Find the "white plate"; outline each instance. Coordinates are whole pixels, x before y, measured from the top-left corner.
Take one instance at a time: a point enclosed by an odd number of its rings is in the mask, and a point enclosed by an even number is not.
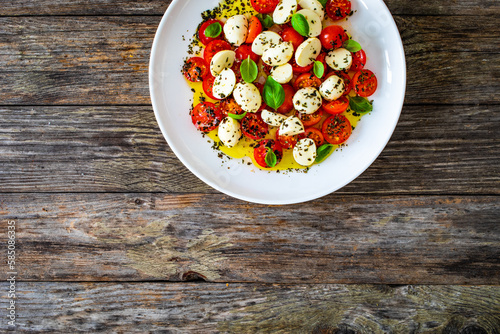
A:
[[[181,73],[182,62],[187,56],[189,42],[201,20],[201,12],[216,7],[219,0],[174,0],[168,8],[158,28],[152,48],[149,72],[150,93],[155,114],[160,128],[170,147],[189,170],[212,187],[226,194],[246,201],[267,204],[289,204],[309,201],[336,191],[353,180],[366,170],[384,149],[396,126],[403,105],[406,83],[406,69],[403,46],[397,27],[383,0],[352,0],[352,8],[356,12],[348,21],[346,26],[353,39],[361,43],[368,56],[366,67],[374,72],[378,79],[378,90],[370,99],[375,100],[373,112],[364,116],[347,142],[348,146],[336,152],[324,162],[311,168],[308,173],[272,173],[239,163],[235,160],[224,164],[209,143],[194,127],[188,114],[191,105],[192,93]]]

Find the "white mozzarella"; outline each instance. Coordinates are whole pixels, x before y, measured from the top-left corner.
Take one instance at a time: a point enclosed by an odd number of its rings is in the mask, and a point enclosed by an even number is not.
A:
[[[304,9],[308,9],[313,11],[317,14],[321,21],[323,21],[325,15],[324,8],[321,3],[317,0],[300,0],[298,4]]]
[[[316,59],[319,54],[320,54],[322,45],[320,39],[313,37],[306,40],[298,46],[295,54],[295,58],[297,65],[304,67],[309,65],[313,63]]]
[[[248,26],[249,24],[247,18],[243,15],[236,15],[229,18],[224,25],[224,28],[223,28],[225,36],[228,42],[236,46],[239,46],[244,43],[247,37],[248,31]]]
[[[325,59],[326,63],[333,69],[339,71],[346,70],[350,69],[352,62],[352,55],[350,51],[344,48],[340,48],[329,51]]]
[[[252,44],[252,51],[256,54],[260,56],[262,56],[265,50],[266,50],[271,47],[272,47],[282,41],[281,36],[275,32],[271,31],[264,31],[258,35]]]
[[[244,82],[245,83],[237,83],[233,93],[233,97],[234,97],[237,104],[245,111],[254,113],[258,111],[261,105],[262,101],[261,95],[257,87],[253,84]]]
[[[264,109],[261,114],[261,117],[263,121],[267,124],[272,126],[279,127],[287,118],[287,116]]]
[[[281,65],[273,69],[271,73],[272,78],[279,83],[282,84],[288,83],[293,77],[293,68],[291,64],[287,63],[283,65]]]
[[[297,163],[303,166],[311,166],[315,161],[317,153],[317,149],[314,140],[308,138],[304,138],[299,140],[295,146],[293,150],[293,157]]]
[[[230,50],[222,50],[224,51],[220,51],[214,55],[211,61],[210,66],[211,73],[214,77],[221,73],[224,69],[232,67],[233,64],[235,60],[235,56],[236,54],[234,51]]]
[[[289,42],[281,41],[270,48],[266,49],[262,55],[262,61],[268,65],[273,66],[278,66],[286,64],[292,57],[294,52],[293,45]]]
[[[230,117],[225,117],[221,122],[218,128],[218,136],[219,138],[225,146],[230,148],[235,146],[238,143],[242,136],[241,128],[240,123],[236,120]]]
[[[309,25],[309,37],[315,37],[321,34],[322,28],[322,21],[318,15],[312,10],[308,9],[302,9],[297,12],[303,15],[306,19]]]
[[[304,132],[305,130],[304,126],[301,120],[296,116],[291,116],[287,118],[281,123],[279,130],[279,134],[281,135],[288,136],[297,135]]]
[[[336,75],[332,75],[327,79],[323,82],[319,88],[320,93],[325,100],[332,101],[337,99],[341,97],[345,90],[345,84],[343,79]]]
[[[219,99],[223,99],[229,96],[232,92],[236,84],[236,76],[233,70],[228,68],[223,70],[220,74],[216,76],[214,81],[212,94]]]
[[[278,24],[282,24],[286,23],[291,20],[292,16],[296,13],[297,9],[297,0],[281,0],[277,6],[273,13],[273,19],[274,23]]]
[[[293,98],[293,103],[296,110],[303,113],[307,114],[311,114],[317,111],[321,107],[322,103],[322,98],[320,94],[316,88],[312,87],[306,87],[298,90],[295,94]]]

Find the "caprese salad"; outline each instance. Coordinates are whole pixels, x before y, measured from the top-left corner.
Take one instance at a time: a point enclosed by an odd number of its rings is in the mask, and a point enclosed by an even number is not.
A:
[[[362,48],[338,22],[353,14],[350,0],[251,0],[241,1],[227,0],[218,7],[223,10],[235,6],[247,9],[229,17],[208,17],[199,25],[196,37],[203,45],[203,52],[185,60],[182,71],[186,79],[192,83],[201,83],[205,97],[193,105],[190,115],[194,126],[202,132],[215,134],[226,149],[237,148],[243,141],[247,142],[254,162],[262,168],[273,168],[279,165],[284,156],[290,156],[296,164],[305,167],[321,162],[350,137],[353,129],[353,119],[373,109],[373,102],[367,99],[377,90],[377,78],[371,70],[365,68],[367,57]]]

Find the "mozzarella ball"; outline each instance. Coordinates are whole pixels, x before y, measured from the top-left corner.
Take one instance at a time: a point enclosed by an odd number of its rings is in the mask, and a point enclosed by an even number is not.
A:
[[[288,83],[293,77],[293,68],[291,64],[287,63],[283,65],[281,65],[273,69],[271,73],[272,78],[279,83],[282,84]]]
[[[311,114],[317,111],[321,107],[322,103],[322,98],[320,94],[316,88],[312,87],[306,87],[298,90],[295,94],[293,98],[293,103],[296,110],[303,113],[307,114]]]
[[[299,45],[296,51],[295,55],[295,59],[298,66],[304,67],[309,65],[313,63],[321,52],[322,45],[320,40],[315,37],[311,37],[313,38],[309,38]]]
[[[214,82],[212,92],[215,98],[219,99],[223,99],[229,96],[232,92],[236,84],[236,76],[233,70],[228,68],[223,70],[220,74],[216,76]]]
[[[237,104],[245,111],[254,113],[258,111],[261,105],[262,101],[261,95],[257,87],[253,84],[244,82],[245,83],[238,83],[235,88],[233,92],[233,96]]]
[[[243,15],[236,15],[229,18],[224,25],[224,28],[223,28],[225,36],[228,42],[236,46],[239,46],[244,43],[247,37],[248,31],[248,22],[247,18]]]
[[[253,42],[252,45],[252,52],[260,56],[262,56],[265,50],[274,46],[278,44],[282,39],[280,35],[275,32],[271,31],[263,31],[263,32],[259,34]]]
[[[325,59],[326,63],[333,69],[337,71],[347,70],[350,69],[352,62],[352,56],[351,52],[344,48],[340,48],[329,51]]]
[[[289,42],[281,41],[275,45],[265,50],[262,56],[262,61],[268,65],[273,66],[278,66],[286,64],[292,57],[294,52],[293,45]]]
[[[240,123],[236,120],[230,117],[225,117],[221,122],[218,128],[218,136],[219,138],[225,146],[230,148],[235,146],[238,143],[242,136],[241,128]]]
[[[317,154],[317,149],[314,140],[309,138],[305,138],[298,141],[293,150],[293,156],[295,161],[299,164],[306,167],[311,166],[315,161]]]
[[[211,73],[214,77],[221,73],[224,69],[229,68],[234,64],[235,58],[236,53],[234,51],[230,50],[222,50],[224,51],[220,51],[214,55],[211,61],[210,65],[210,69]]]

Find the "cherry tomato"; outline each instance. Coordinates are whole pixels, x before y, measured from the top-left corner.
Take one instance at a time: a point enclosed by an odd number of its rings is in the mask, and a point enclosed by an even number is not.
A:
[[[298,140],[298,136],[296,135],[290,136],[284,135],[280,135],[279,132],[279,128],[276,132],[276,139],[284,149],[289,149],[293,148],[296,144]]]
[[[253,52],[250,44],[242,44],[242,45],[238,47],[235,51],[236,55],[236,59],[241,62],[242,61],[246,59],[250,56],[250,57],[254,62],[258,63],[260,56],[256,54]]]
[[[229,113],[236,115],[240,115],[245,113],[244,112],[240,106],[238,105],[233,97],[230,97],[220,102],[219,106],[220,112],[220,113],[223,118],[228,116],[228,112]]]
[[[366,63],[366,53],[362,50],[352,53],[352,63],[350,69],[350,71],[358,71],[363,69]]]
[[[223,40],[218,39],[211,41],[205,48],[203,57],[209,66],[214,55],[218,53],[220,51],[227,50],[231,50],[231,45],[227,42]]]
[[[252,6],[256,11],[260,13],[267,14],[272,13],[275,9],[279,2],[279,0],[252,0],[250,1]]]
[[[324,121],[322,128],[322,133],[326,141],[331,144],[335,145],[340,144],[346,141],[350,136],[352,132],[352,127],[349,121],[345,116],[341,115],[333,115]]]
[[[257,163],[261,166],[265,168],[275,167],[273,166],[269,166],[266,162],[266,156],[271,149],[273,151],[277,159],[276,166],[280,162],[283,156],[282,146],[276,141],[272,139],[264,139],[266,140],[261,140],[258,144],[254,149],[254,157]]]
[[[202,102],[195,106],[191,113],[191,117],[193,123],[197,129],[203,132],[209,132],[215,129],[219,125],[222,118],[215,104],[210,102]]]
[[[297,32],[296,30],[291,27],[285,27],[280,33],[281,36],[284,41],[291,42],[293,46],[294,50],[296,50],[301,43],[304,42],[304,37]]]
[[[378,83],[377,84],[377,79],[374,73],[369,70],[366,69],[356,72],[353,78],[353,86],[355,91],[359,96],[366,97],[370,96],[376,91]]]
[[[242,131],[245,136],[251,139],[256,140],[263,139],[268,133],[268,125],[261,119],[260,114],[252,113],[247,113],[245,117],[242,119],[241,124]]]
[[[205,45],[209,44],[212,41],[218,39],[223,39],[224,35],[223,36],[223,32],[218,36],[214,38],[206,36],[205,32],[208,27],[209,26],[214,23],[219,23],[223,29],[224,23],[218,20],[214,19],[210,19],[202,23],[199,29],[198,36],[201,42]]]
[[[326,12],[329,17],[333,20],[340,20],[344,18],[351,13],[351,4],[350,0],[328,0],[327,4],[326,5]]]
[[[323,114],[323,112],[321,108],[319,110],[312,114],[299,114],[299,118],[300,118],[302,122],[305,127],[309,127],[314,125],[320,122],[322,118]]]
[[[323,47],[328,50],[330,49],[334,49],[342,47],[343,43],[349,39],[345,31],[341,26],[335,25],[330,25],[323,29],[319,37]]]
[[[256,16],[252,16],[249,21],[249,23],[248,34],[245,42],[251,44],[255,39],[262,31],[263,29],[262,25],[260,21]]]
[[[294,88],[297,90],[307,87],[313,87],[318,88],[322,83],[321,79],[317,78],[315,74],[311,73],[305,73],[301,75],[295,80],[294,84]]]
[[[304,67],[297,65],[296,60],[295,62],[295,57],[291,57],[293,58],[288,62],[292,65],[293,73],[297,74],[309,72],[313,69],[314,63]]]
[[[209,67],[207,63],[203,58],[199,57],[192,57],[185,62],[183,66],[183,71],[184,75],[189,81],[193,82],[197,82],[201,81],[206,77],[209,72]]]
[[[215,79],[209,72],[206,77],[203,81],[203,89],[205,93],[209,98],[217,100],[220,100],[213,95],[213,86]]]
[[[319,129],[312,127],[308,127],[310,128],[306,128],[304,133],[298,135],[299,139],[308,138],[312,139],[315,143],[317,148],[324,144],[324,137],[322,133]]]
[[[339,114],[345,111],[349,106],[349,101],[347,97],[343,96],[338,99],[333,101],[329,101],[325,100],[323,101],[322,108],[328,113],[334,115]]]
[[[286,114],[291,111],[294,107],[293,102],[293,97],[295,93],[295,90],[291,85],[287,84],[283,84],[282,86],[284,89],[285,94],[285,98],[284,102],[277,110],[277,112],[282,114]]]

